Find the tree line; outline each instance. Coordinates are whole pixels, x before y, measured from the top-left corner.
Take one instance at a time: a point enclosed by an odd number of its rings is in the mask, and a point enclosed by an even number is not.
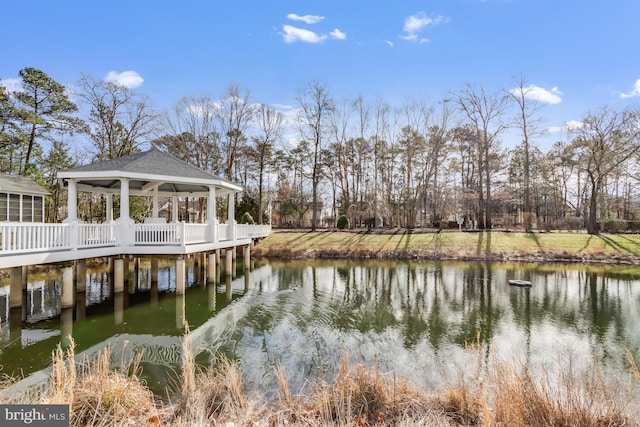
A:
[[[235,211],[240,215],[247,213],[259,223],[271,221],[276,225],[323,227],[336,225],[339,216],[352,226],[429,227],[471,227],[482,229],[520,227],[524,229],[583,228],[594,235],[604,228],[612,232],[638,226],[638,164],[640,149],[640,112],[636,109],[615,109],[607,106],[591,110],[565,130],[565,136],[544,153],[537,144],[544,132],[542,120],[545,104],[536,97],[535,89],[522,78],[514,82],[512,89],[489,91],[479,85],[468,84],[435,102],[409,96],[397,107],[379,99],[335,99],[326,83],[315,81],[296,92],[294,113],[286,115],[275,107],[254,102],[249,89],[231,82],[220,96],[184,96],[168,111],[158,112],[149,97],[135,90],[85,74],[68,89],[40,70],[28,67],[19,71],[20,87],[11,91],[0,83],[0,172],[31,176],[52,193],[48,200],[48,220],[56,221],[65,196],[57,181],[57,171],[85,163],[116,158],[154,147],[213,174],[243,184],[246,190]],[[105,218],[99,202],[89,207],[91,220]],[[507,132],[518,135],[520,143],[508,149],[503,142]]]

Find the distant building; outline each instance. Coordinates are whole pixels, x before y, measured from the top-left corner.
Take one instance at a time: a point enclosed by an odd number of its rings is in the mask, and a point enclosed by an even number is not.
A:
[[[45,214],[44,210],[45,206],[44,197],[51,194],[41,187],[34,181],[30,178],[22,176],[0,174],[0,222],[44,222]]]

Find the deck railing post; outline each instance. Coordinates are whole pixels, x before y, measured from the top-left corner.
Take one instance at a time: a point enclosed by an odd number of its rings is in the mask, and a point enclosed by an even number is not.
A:
[[[116,244],[121,247],[132,246],[135,242],[134,232],[133,227],[134,223],[133,220],[120,218],[114,222],[116,233]]]
[[[70,228],[70,232],[69,234],[71,250],[77,250],[80,244],[80,234],[79,225],[80,225],[78,220],[76,220],[68,223]]]
[[[178,241],[180,246],[185,247],[186,247],[186,224],[183,220],[180,224],[179,228],[179,232]]]

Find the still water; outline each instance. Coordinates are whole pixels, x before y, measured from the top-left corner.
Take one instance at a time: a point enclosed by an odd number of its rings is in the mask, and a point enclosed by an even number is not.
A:
[[[184,324],[189,325],[199,364],[208,365],[219,352],[240,362],[247,391],[271,396],[277,388],[273,369],[279,362],[286,368],[294,394],[308,385],[309,378],[333,378],[345,352],[353,364],[360,362],[410,380],[417,385],[434,391],[470,370],[468,344],[481,341],[483,357],[503,356],[536,369],[545,369],[569,355],[600,360],[611,375],[626,375],[628,353],[640,360],[640,267],[622,266],[512,263],[260,261],[250,272],[237,271],[237,277],[218,277],[215,285],[205,285],[202,272],[188,264],[186,296],[175,296],[175,272],[172,264],[161,265],[157,284],[151,282],[150,268],[143,263],[139,275],[130,277],[129,292],[113,296],[106,266],[88,270],[87,293],[78,297],[76,308],[60,312],[60,272],[31,274],[28,288],[26,314],[8,311],[8,286],[0,287],[0,362],[3,374],[26,376],[49,366],[51,351],[71,334],[76,344],[76,353],[92,354],[109,344],[119,358],[143,351],[144,377],[158,395],[167,395],[166,387],[179,371]],[[532,281],[532,288],[519,288],[508,285],[508,278]]]

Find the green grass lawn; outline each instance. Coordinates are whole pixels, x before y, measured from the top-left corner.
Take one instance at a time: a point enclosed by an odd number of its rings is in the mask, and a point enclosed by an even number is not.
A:
[[[410,257],[444,259],[501,259],[530,258],[556,260],[585,260],[621,262],[640,260],[640,235],[634,234],[615,235],[611,234],[591,235],[584,233],[554,233],[490,232],[476,232],[408,233],[403,228],[380,233],[351,232],[343,231],[331,232],[325,231],[275,232],[260,243],[256,250],[257,255],[301,258],[310,257],[349,257],[406,258]]]

